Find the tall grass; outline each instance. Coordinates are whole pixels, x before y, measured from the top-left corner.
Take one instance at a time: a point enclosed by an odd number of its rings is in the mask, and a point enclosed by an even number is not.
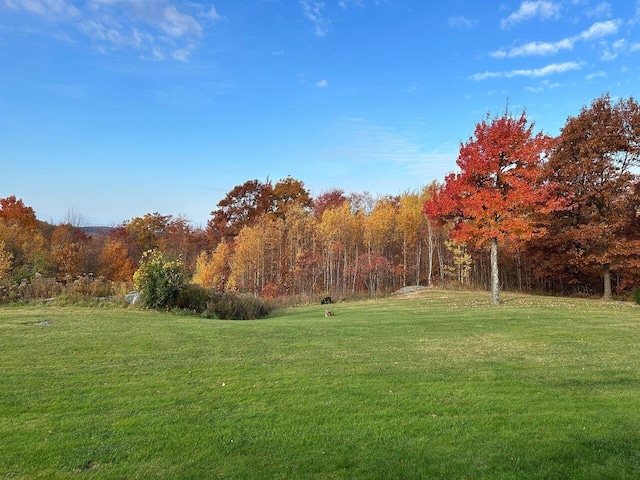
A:
[[[486,294],[430,291],[412,296],[332,305],[335,317],[324,318],[324,306],[299,307],[273,313],[268,319],[246,322],[219,321],[137,310],[41,307],[0,308],[0,478],[169,478],[323,478],[551,478],[622,479],[640,478],[640,309],[630,304],[506,295],[502,306],[491,307]]]

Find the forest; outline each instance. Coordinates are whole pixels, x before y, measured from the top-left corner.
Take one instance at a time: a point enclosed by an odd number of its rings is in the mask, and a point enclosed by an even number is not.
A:
[[[73,219],[55,225],[38,219],[35,210],[15,195],[0,199],[0,302],[53,297],[66,288],[84,289],[99,297],[128,292],[146,252],[155,251],[178,262],[188,282],[217,291],[243,293],[266,298],[300,297],[314,300],[328,294],[337,299],[381,295],[409,285],[491,289],[496,302],[499,289],[545,294],[615,297],[626,298],[640,283],[640,107],[633,98],[614,100],[607,93],[583,107],[575,117],[570,116],[556,139],[537,132],[525,113],[486,117],[460,147],[456,172],[417,191],[406,191],[394,196],[374,196],[366,192],[347,193],[337,187],[312,197],[302,180],[288,177],[275,182],[253,179],[234,187],[215,207],[205,228],[194,228],[187,217],[149,213],[109,228],[89,229]]]

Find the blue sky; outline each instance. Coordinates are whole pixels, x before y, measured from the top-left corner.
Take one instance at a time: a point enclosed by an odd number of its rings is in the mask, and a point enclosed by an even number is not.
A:
[[[486,114],[526,111],[538,130],[556,136],[568,118],[607,91],[613,98],[637,96],[640,88],[640,0],[508,0],[502,1],[314,0],[0,0],[0,197],[15,195],[34,208],[39,219],[56,223],[72,214],[92,225],[114,225],[149,212],[187,216],[195,225],[204,226],[216,204],[236,185],[252,179],[277,181],[289,175],[304,182],[314,196],[333,188],[379,195],[415,190],[454,171],[460,141],[466,141]]]

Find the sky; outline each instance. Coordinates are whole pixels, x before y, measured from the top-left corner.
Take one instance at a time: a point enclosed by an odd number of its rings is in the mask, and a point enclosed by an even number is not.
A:
[[[525,113],[537,130],[557,137],[567,119],[607,92],[614,99],[636,97],[640,91],[640,0],[506,0],[502,1],[436,0],[0,0],[0,198],[14,195],[33,208],[38,219],[57,224],[73,218],[87,225],[115,225],[148,213],[188,217],[194,226],[204,227],[218,202],[235,186],[254,179],[275,183],[289,176],[302,181],[314,197],[332,189],[378,196],[415,191],[455,170],[460,144],[472,137],[475,125],[489,116]]]

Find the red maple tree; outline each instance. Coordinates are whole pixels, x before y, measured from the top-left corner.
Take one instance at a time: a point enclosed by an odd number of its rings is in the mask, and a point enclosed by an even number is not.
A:
[[[543,162],[554,141],[550,137],[541,133],[533,134],[534,124],[528,122],[525,112],[518,119],[506,113],[502,117],[488,118],[476,125],[474,136],[461,146],[457,162],[461,173],[452,173],[447,176],[444,184],[425,203],[423,210],[429,217],[454,224],[451,234],[456,241],[474,243],[479,246],[491,245],[491,278],[492,300],[495,305],[499,302],[498,244],[506,240],[520,240],[544,233],[544,229],[540,221],[540,215],[558,207],[559,203],[552,199],[549,185],[544,183]]]

